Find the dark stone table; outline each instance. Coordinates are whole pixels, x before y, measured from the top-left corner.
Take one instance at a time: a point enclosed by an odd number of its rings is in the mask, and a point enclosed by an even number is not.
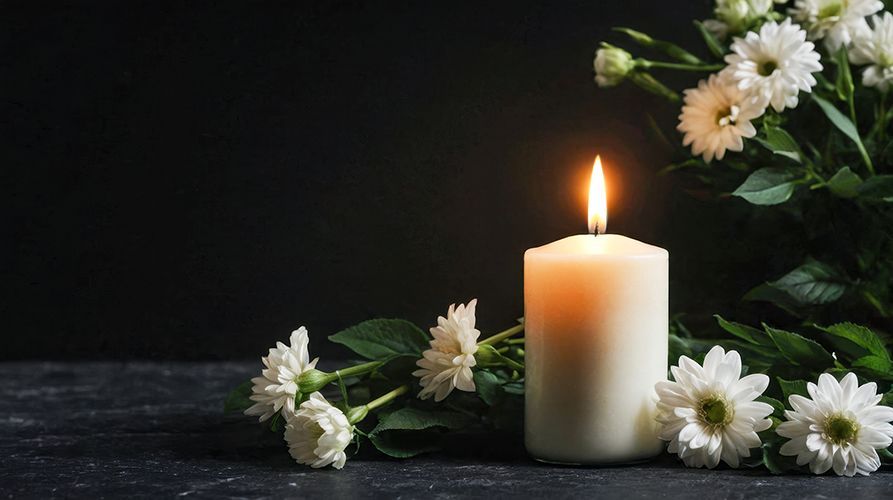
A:
[[[258,363],[62,363],[0,362],[0,495],[10,497],[296,497],[315,498],[475,496],[480,497],[616,497],[633,498],[676,497],[713,499],[724,498],[890,498],[893,494],[893,472],[880,471],[867,478],[795,476],[773,477],[759,470],[728,470],[708,471],[682,468],[671,456],[644,465],[612,468],[578,468],[543,465],[525,457],[518,446],[473,456],[437,455],[402,461],[386,459],[373,454],[351,458],[343,470],[315,470],[292,463],[282,439],[237,415],[222,415],[222,400],[230,388],[254,374]]]

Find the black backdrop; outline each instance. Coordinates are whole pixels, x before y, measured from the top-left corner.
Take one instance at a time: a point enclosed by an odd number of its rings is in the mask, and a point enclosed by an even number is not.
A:
[[[314,352],[332,354],[322,337],[368,317],[405,317],[427,327],[452,302],[479,297],[479,324],[485,331],[507,326],[523,312],[522,259],[523,249],[585,230],[585,188],[594,154],[603,154],[611,191],[609,230],[667,247],[671,251],[674,305],[684,296],[680,284],[694,272],[683,245],[696,245],[697,238],[685,238],[667,179],[653,175],[666,159],[646,130],[646,110],[672,117],[675,111],[629,86],[601,93],[592,81],[592,55],[613,24],[636,26],[660,37],[697,41],[688,19],[708,16],[707,2],[603,0],[564,2],[250,2],[242,1],[2,2],[2,133],[4,202],[2,358],[238,358],[258,356],[301,323],[310,329]]]

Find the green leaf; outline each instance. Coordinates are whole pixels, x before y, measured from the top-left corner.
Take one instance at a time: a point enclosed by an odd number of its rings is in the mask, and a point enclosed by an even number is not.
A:
[[[799,163],[802,162],[802,152],[796,140],[786,131],[778,127],[770,126],[764,127],[765,138],[755,137],[758,142],[773,153],[789,158]]]
[[[846,288],[841,279],[833,269],[822,263],[809,258],[807,262],[775,281],[768,284],[774,288],[784,291],[800,305],[816,305],[829,303],[841,298]]]
[[[793,181],[797,179],[798,175],[793,170],[782,168],[768,167],[755,171],[731,194],[743,198],[752,204],[761,205],[775,205],[787,201],[793,193],[795,185]]]
[[[871,330],[863,326],[847,322],[845,322],[823,327],[816,325],[819,329],[834,336],[846,339],[861,347],[872,355],[883,358],[889,362],[890,360],[890,355],[880,337]]]
[[[727,321],[719,315],[714,315],[718,322],[719,326],[729,333],[745,341],[756,345],[769,346],[774,346],[773,341],[768,337],[766,333],[758,329],[739,323]]]
[[[836,88],[837,94],[840,100],[844,101],[848,101],[853,94],[854,90],[854,86],[846,46],[841,46],[837,53],[835,58],[837,63]]]
[[[779,451],[786,439],[776,436],[763,444],[763,462],[767,469],[773,474],[782,474],[797,469],[796,461],[796,457],[782,456]]]
[[[866,163],[869,169],[873,169],[858,131],[855,124],[831,103],[815,94],[812,94],[812,98],[820,107],[832,124],[842,132],[856,144]]]
[[[503,389],[506,393],[514,395],[524,395],[525,393],[524,386],[523,382],[511,382],[503,385]]]
[[[859,187],[862,183],[862,179],[847,166],[844,166],[828,180],[827,184],[830,191],[838,197],[847,198],[852,198],[857,196]]]
[[[780,377],[776,377],[784,395],[786,401],[794,394],[808,397],[807,382],[803,380],[786,380]]]
[[[501,383],[498,377],[490,371],[484,370],[478,370],[474,372],[475,391],[478,395],[486,404],[491,406],[500,400],[504,393]]]
[[[785,410],[785,406],[782,402],[770,397],[760,395],[762,396],[757,397],[755,401],[766,403],[773,407],[773,415],[782,416]]]
[[[436,432],[426,431],[391,431],[378,434],[368,435],[368,437],[371,443],[381,452],[389,456],[396,458],[408,458],[416,456],[420,454],[437,451],[441,448],[440,444],[441,434]]]
[[[440,432],[435,432],[436,429],[459,429],[465,427],[469,421],[468,417],[460,413],[445,411],[427,411],[415,408],[405,407],[389,413],[379,415],[379,422],[368,435],[369,439],[378,450],[390,456],[398,458],[406,458],[427,452],[439,450]]]
[[[450,429],[459,429],[467,425],[469,418],[460,413],[445,411],[428,411],[410,407],[405,407],[390,413],[382,418],[369,434],[378,434],[385,431],[394,430],[420,430],[435,427]]]
[[[749,301],[762,301],[769,302],[781,308],[795,316],[800,316],[799,309],[801,306],[787,293],[774,287],[767,283],[764,283],[753,288],[744,295],[743,299]]]
[[[399,319],[372,319],[348,328],[328,337],[330,341],[344,345],[365,358],[375,360],[384,360],[399,356],[411,356],[420,357],[423,350],[428,347],[429,338],[415,325],[407,321]]]
[[[706,28],[702,22],[697,20],[693,22],[699,32],[712,55],[718,58],[722,58],[725,52],[723,46],[715,36]]]
[[[224,401],[224,412],[227,413],[239,411],[243,411],[253,405],[255,403],[249,399],[252,394],[253,383],[249,380],[249,381],[244,382],[231,391]]]
[[[853,141],[860,145],[862,144],[858,131],[854,123],[846,116],[842,113],[831,103],[815,94],[812,94],[812,98],[820,107],[832,124]]]
[[[869,178],[858,187],[858,194],[860,198],[876,201],[893,202],[893,175],[877,175]]]
[[[889,358],[875,355],[869,355],[857,359],[852,362],[852,366],[864,368],[883,374],[887,374],[893,368],[893,364]]]
[[[834,366],[834,358],[821,345],[814,341],[795,333],[773,328],[763,324],[765,330],[773,340],[781,353],[786,359],[796,364],[822,370],[829,367]]]

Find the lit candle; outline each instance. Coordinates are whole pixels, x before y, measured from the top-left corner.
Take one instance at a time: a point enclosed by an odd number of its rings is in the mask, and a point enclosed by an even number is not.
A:
[[[580,464],[602,464],[636,462],[658,455],[662,449],[655,420],[656,406],[655,383],[666,379],[668,348],[668,251],[619,235],[605,233],[607,217],[605,185],[600,159],[596,157],[590,187],[589,214],[589,234],[572,236],[526,251],[524,272],[526,389],[525,444],[531,456],[546,461]]]

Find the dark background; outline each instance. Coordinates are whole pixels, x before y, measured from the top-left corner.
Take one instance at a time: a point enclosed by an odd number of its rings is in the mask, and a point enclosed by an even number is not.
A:
[[[405,317],[426,327],[453,302],[479,297],[478,320],[485,333],[508,326],[523,313],[522,256],[525,249],[585,230],[587,178],[596,152],[604,156],[609,188],[609,229],[670,249],[673,309],[713,291],[690,286],[711,264],[699,261],[699,250],[725,240],[724,228],[685,224],[687,202],[668,178],[655,175],[668,158],[647,130],[646,111],[672,121],[679,111],[629,85],[603,92],[592,81],[592,58],[600,39],[622,40],[608,31],[612,25],[626,25],[691,46],[699,43],[689,19],[709,17],[708,1],[586,1],[568,2],[208,2],[2,2],[2,162],[4,195],[2,358],[257,358],[298,325],[308,326],[314,353],[333,354],[323,336],[370,317]]]

